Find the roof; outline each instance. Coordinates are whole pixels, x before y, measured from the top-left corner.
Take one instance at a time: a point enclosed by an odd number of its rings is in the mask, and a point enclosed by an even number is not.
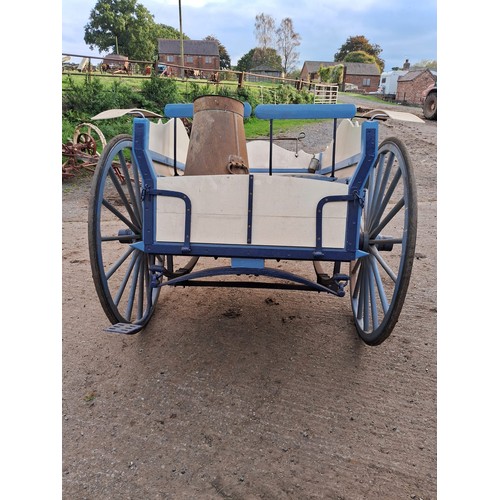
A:
[[[436,75],[435,75],[428,69],[422,69],[418,70],[412,70],[407,73],[399,78],[397,82],[412,81],[414,80],[423,74],[427,72],[431,75],[430,76],[436,79]]]
[[[334,66],[342,64],[347,68],[347,74],[352,75],[375,76],[379,76],[380,72],[378,66],[373,63],[367,63],[345,62],[344,63],[329,61],[305,61],[304,66],[308,73],[318,73],[320,66],[327,67]]]
[[[308,73],[317,73],[319,70],[320,66],[326,67],[335,65],[337,63],[335,63],[331,61],[305,61],[304,63],[304,67],[305,67]]]
[[[202,40],[183,40],[183,47],[184,55],[218,56],[219,56],[218,44],[214,41]],[[166,39],[158,39],[158,50],[159,54],[180,54],[180,40]]]
[[[380,76],[380,71],[378,67],[375,63],[368,63],[348,62],[343,63],[347,67],[346,73],[350,75],[375,76]]]
[[[118,61],[116,62],[128,61],[128,57],[123,55],[115,54],[108,54],[102,59],[105,61]]]
[[[256,71],[263,72],[270,72],[281,73],[281,70],[278,68],[274,68],[270,66],[266,65],[260,65],[256,67],[250,69],[249,72],[258,72]]]

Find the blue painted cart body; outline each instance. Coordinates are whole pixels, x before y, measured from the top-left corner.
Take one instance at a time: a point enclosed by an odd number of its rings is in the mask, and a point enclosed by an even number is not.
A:
[[[167,104],[164,111],[169,122],[155,124],[144,118],[134,118],[132,137],[123,134],[110,141],[103,152],[94,176],[89,214],[89,244],[92,273],[101,304],[112,325],[107,331],[128,334],[140,332],[151,318],[162,286],[213,286],[315,291],[344,297],[348,283],[356,329],[363,341],[371,345],[378,345],[387,338],[397,322],[407,290],[415,252],[417,213],[416,186],[407,151],[398,138],[389,138],[378,144],[378,122],[372,118],[356,117],[356,106],[344,104],[258,105],[253,112],[257,118],[269,121],[269,141],[248,142],[248,175],[231,175],[225,170],[212,175],[212,158],[201,155],[209,165],[208,173],[184,175],[189,147],[200,144],[187,134],[179,119],[193,118],[194,104]],[[311,119],[332,120],[332,141],[318,157],[296,149],[295,153],[276,146],[273,128],[274,120]],[[316,276],[313,280],[284,270],[279,266],[266,265],[266,261],[306,261],[312,263]],[[195,270],[198,260],[205,257],[215,258],[216,264]],[[250,117],[251,107],[245,103],[243,116]],[[342,273],[342,263],[348,263],[348,274]],[[322,270],[328,263],[332,264],[330,272]],[[226,134],[220,134],[216,141],[224,141]],[[191,156],[198,163],[199,154]]]
[[[318,200],[315,223],[316,243],[313,247],[293,247],[269,245],[256,245],[252,243],[252,200],[254,179],[254,175],[273,175],[271,150],[269,173],[252,173],[252,168],[248,177],[248,236],[246,244],[242,245],[227,244],[193,243],[191,239],[191,208],[193,200],[181,192],[159,189],[157,185],[158,178],[153,167],[152,155],[148,148],[150,121],[143,118],[135,118],[133,132],[133,153],[143,178],[143,204],[144,208],[143,241],[137,244],[145,253],[158,254],[204,256],[255,259],[321,260],[328,261],[351,261],[365,255],[359,248],[359,225],[364,199],[364,186],[376,159],[378,139],[378,122],[363,122],[362,127],[361,157],[354,174],[349,181],[347,194],[328,196]],[[256,117],[270,120],[272,145],[272,120],[277,119],[331,119],[352,118],[355,114],[356,108],[351,105],[258,105],[255,111]],[[185,224],[183,241],[171,242],[159,242],[156,237],[156,210],[158,197],[174,197],[183,200],[185,207]],[[323,245],[322,232],[322,216],[325,205],[340,201],[347,202],[347,215],[345,241],[343,248],[328,248]],[[192,105],[166,105],[165,113],[171,117],[188,117],[192,115]],[[337,182],[336,177],[313,174],[304,174],[313,182]]]

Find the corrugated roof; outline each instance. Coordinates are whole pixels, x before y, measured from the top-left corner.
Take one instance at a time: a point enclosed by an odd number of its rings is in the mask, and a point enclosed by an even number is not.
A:
[[[184,40],[183,43],[184,55],[218,56],[219,56],[218,44],[214,41],[200,40]],[[180,54],[180,40],[164,39],[158,39],[158,50],[159,54]]]

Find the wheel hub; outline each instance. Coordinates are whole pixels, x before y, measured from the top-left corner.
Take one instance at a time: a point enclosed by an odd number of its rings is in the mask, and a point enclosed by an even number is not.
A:
[[[378,251],[389,251],[389,252],[393,250],[394,243],[388,240],[392,239],[391,237],[387,236],[378,235],[375,239],[376,243],[374,244]],[[368,253],[370,245],[370,240],[368,232],[364,231],[360,234],[359,248],[363,251]],[[372,240],[372,246],[373,244],[373,238]]]

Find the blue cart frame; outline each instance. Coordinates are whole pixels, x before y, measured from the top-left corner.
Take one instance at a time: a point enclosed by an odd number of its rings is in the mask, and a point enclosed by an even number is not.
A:
[[[145,118],[134,118],[132,137],[120,136],[111,141],[102,155],[94,177],[91,205],[89,209],[89,245],[94,280],[101,303],[112,324],[106,331],[130,334],[140,332],[151,318],[162,286],[231,286],[319,291],[343,297],[347,285],[351,280],[351,301],[358,333],[367,344],[376,345],[386,339],[396,323],[405,297],[413,261],[416,233],[416,196],[412,170],[404,145],[397,138],[386,141],[379,148],[377,120],[366,120],[361,125],[361,152],[354,174],[347,179],[337,179],[335,155],[337,120],[355,118],[356,106],[347,104],[260,105],[255,108],[255,117],[270,121],[269,165],[264,174],[262,168],[250,169],[247,189],[248,205],[247,244],[200,243],[191,241],[192,206],[195,201],[181,191],[160,188],[153,161],[159,161],[158,155],[149,149],[151,122]],[[273,167],[273,121],[279,119],[313,119],[332,120],[333,153],[330,167],[321,169],[322,174],[294,174],[315,182],[345,183],[347,187],[345,194],[324,196],[317,201],[315,221],[315,244],[311,246],[288,246],[252,244],[254,182],[257,175],[282,175],[283,169]],[[183,241],[159,241],[156,234],[158,200],[163,197],[181,199],[184,205]],[[326,204],[344,202],[347,206],[344,247],[332,248],[323,243],[323,211]],[[265,267],[265,260],[292,260],[311,261],[316,271],[316,282],[280,269]],[[193,104],[167,104],[164,115],[174,120],[175,128],[179,119],[193,117]],[[103,214],[106,210],[125,223],[115,236],[103,236]],[[125,250],[110,269],[105,269],[104,249],[108,242],[118,242]],[[122,214],[119,208],[112,206],[106,193],[109,185],[114,186],[124,204],[126,199],[131,199],[128,213],[137,212],[134,217]],[[196,264],[201,257],[230,258],[230,266],[220,266],[194,271]],[[388,226],[400,213],[403,219],[400,236],[382,235],[380,227]],[[392,252],[397,246],[398,270],[394,272],[389,264],[381,262],[382,273],[378,271],[381,252]],[[129,264],[123,278],[114,291],[110,285],[112,277],[128,258],[136,260]],[[233,281],[212,279],[230,275],[249,275],[272,279],[264,281],[238,279]],[[173,167],[176,175],[183,167],[176,157],[175,132],[173,158],[163,158],[164,163]],[[190,257],[189,263],[176,271],[173,261],[176,256]],[[383,289],[386,272],[394,284],[389,296]],[[324,273],[321,263],[334,262],[333,273]],[[342,263],[351,263],[349,274],[340,272]],[[392,197],[400,191],[404,194],[400,197],[392,207]],[[245,116],[250,115],[251,107],[245,103]],[[123,313],[120,304],[128,292]],[[366,228],[370,220],[373,228]],[[118,177],[117,168],[123,173]]]

